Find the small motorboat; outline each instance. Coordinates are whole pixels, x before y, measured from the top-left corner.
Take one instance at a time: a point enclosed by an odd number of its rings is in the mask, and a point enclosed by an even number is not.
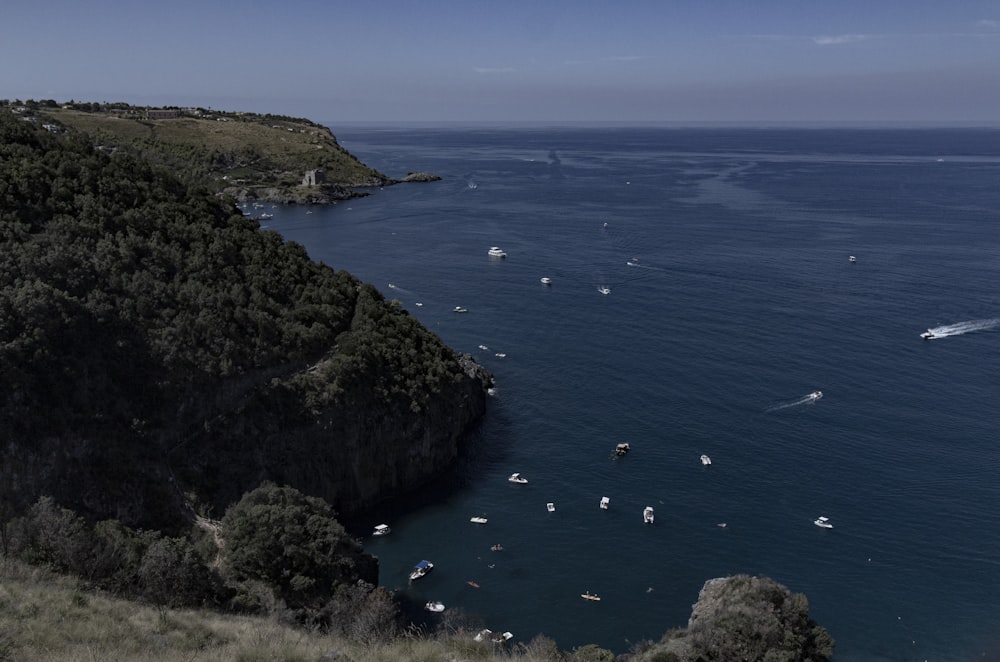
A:
[[[928,340],[933,339],[936,337],[934,333],[929,329],[925,332],[920,334],[920,337],[925,340]]]
[[[445,611],[445,606],[442,602],[436,601],[430,601],[424,604],[424,609],[431,612],[438,613]]]
[[[513,483],[524,484],[529,481],[519,473],[515,472],[508,477],[508,481]]]
[[[470,587],[475,588],[480,588],[480,585],[474,581],[470,580],[466,582]]]
[[[489,520],[485,517],[478,516],[474,516],[470,518],[470,522],[480,524],[486,524]]]
[[[552,279],[548,277],[541,277],[540,282],[544,285],[551,285],[552,283]]]
[[[827,529],[832,529],[833,525],[829,522],[829,518],[824,516],[820,516],[813,522],[816,526]]]
[[[600,601],[601,599],[599,596],[592,594],[588,591],[583,594],[581,594],[581,598],[592,601]]]
[[[423,305],[423,303],[419,302],[417,302],[416,301],[415,306],[420,307],[424,306]]]
[[[823,397],[823,395],[822,391],[817,390],[809,394],[809,398],[814,401],[819,399]]]
[[[700,459],[703,465],[707,466],[712,464],[711,458],[708,456],[704,454],[700,455]]]
[[[643,518],[645,523],[654,523],[654,509],[650,506],[646,506],[643,511]]]
[[[500,247],[494,246],[488,250],[488,255],[491,257],[501,258],[505,258],[507,255]]]
[[[555,510],[555,505],[553,502],[549,502],[546,504],[546,508],[548,512],[554,512]]]
[[[409,576],[410,580],[415,580],[423,577],[433,569],[433,563],[426,560],[422,560],[414,567]]]
[[[614,451],[614,456],[623,456],[627,454],[630,450],[630,445],[626,442],[618,443]]]
[[[603,496],[600,501],[599,504],[600,509],[608,510],[609,506],[610,500],[607,496]]]
[[[499,358],[506,358],[507,354],[503,352],[498,352],[494,354],[496,355],[495,356]]]
[[[504,548],[500,543],[496,544],[491,547],[491,551],[497,552],[499,551],[503,551]]]
[[[374,527],[373,536],[384,536],[390,533],[391,531],[390,527],[386,524],[379,524]]]
[[[468,309],[461,306],[456,306],[453,310],[453,312],[458,313],[467,313]]]
[[[849,257],[849,262],[853,264],[854,263],[856,263],[856,257],[852,255],[850,256]]]
[[[511,632],[496,633],[488,629],[483,629],[472,638],[476,641],[491,641],[495,643],[502,643],[514,637]]]
[[[605,295],[609,295],[611,291],[610,288],[606,287],[607,286],[603,286],[598,288],[598,290],[601,294]]]

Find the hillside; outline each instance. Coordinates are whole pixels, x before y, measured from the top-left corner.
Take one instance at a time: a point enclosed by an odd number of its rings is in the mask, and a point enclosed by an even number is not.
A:
[[[484,414],[487,374],[469,359],[458,355],[381,293],[348,274],[311,261],[302,247],[265,230],[214,195],[126,152],[95,151],[91,134],[48,130],[0,108],[0,369],[6,386],[0,394],[0,495],[20,512],[43,494],[90,518],[114,517],[129,525],[160,529],[184,527],[189,503],[218,513],[267,479],[325,499],[346,515],[417,487],[440,474],[455,459],[462,434]]]
[[[328,128],[303,118],[189,108],[167,109],[169,117],[159,118],[155,110],[121,104],[104,105],[85,103],[59,105],[51,101],[25,105],[25,114],[37,116],[42,123],[70,127],[91,136],[95,144],[107,151],[122,150],[144,161],[167,167],[189,181],[238,198],[287,203],[322,203],[364,195],[357,189],[392,184],[394,180],[364,165],[342,147]],[[306,171],[322,169],[324,179],[317,185],[302,185]]]

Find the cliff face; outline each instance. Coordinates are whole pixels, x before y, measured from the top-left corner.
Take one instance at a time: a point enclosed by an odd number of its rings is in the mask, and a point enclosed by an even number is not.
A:
[[[454,463],[464,436],[486,412],[486,389],[492,377],[468,356],[457,357],[463,368],[462,377],[450,380],[417,412],[406,398],[382,399],[364,388],[348,394],[345,400],[304,416],[300,398],[290,398],[284,389],[265,388],[243,405],[225,412],[214,412],[217,422],[211,431],[187,442],[169,458],[183,484],[200,486],[198,499],[218,512],[266,480],[293,487],[305,493],[325,499],[343,516],[355,515],[382,501],[407,493],[439,476]]]

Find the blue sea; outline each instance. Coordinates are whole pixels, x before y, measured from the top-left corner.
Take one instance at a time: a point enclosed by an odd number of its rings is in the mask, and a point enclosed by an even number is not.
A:
[[[421,601],[437,599],[525,642],[541,632],[567,650],[592,642],[619,653],[685,624],[705,580],[737,573],[769,576],[809,598],[811,616],[833,634],[838,662],[1000,659],[1000,155],[1000,131],[988,129],[854,129],[468,126],[450,128],[333,126],[340,143],[368,165],[398,178],[413,170],[435,172],[443,181],[396,185],[332,207],[280,207],[262,224],[305,246],[311,257],[373,283],[456,350],[471,353],[496,375],[497,389],[455,472],[413,498],[384,506],[354,532],[380,561],[381,584]],[[434,572],[411,585],[407,572],[422,558],[434,562]],[[390,524],[392,535],[371,539],[371,525]],[[619,442],[632,446],[627,457],[612,457]],[[656,509],[653,525],[642,523],[646,505]],[[527,485],[507,482],[513,471],[525,475]],[[507,258],[488,257],[491,245],[504,249]],[[818,516],[828,517],[833,529],[813,525]],[[920,339],[929,327],[939,338]]]

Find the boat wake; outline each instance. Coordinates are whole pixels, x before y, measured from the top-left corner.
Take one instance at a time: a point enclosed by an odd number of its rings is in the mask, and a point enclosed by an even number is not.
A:
[[[951,336],[956,336],[978,331],[988,330],[1000,326],[1000,318],[993,318],[989,319],[964,321],[952,324],[939,326],[928,329],[934,339]]]
[[[816,391],[792,401],[782,403],[768,408],[764,412],[772,412],[802,405],[813,404],[822,397],[822,392]]]

